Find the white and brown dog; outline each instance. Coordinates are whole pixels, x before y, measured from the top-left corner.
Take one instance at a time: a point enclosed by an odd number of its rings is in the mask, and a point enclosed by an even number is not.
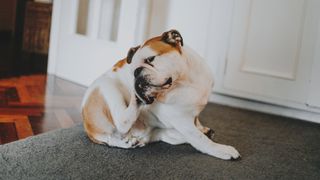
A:
[[[205,61],[196,53],[183,45],[183,40],[179,32],[175,30],[171,30],[162,34],[162,35],[148,40],[142,45],[130,49],[126,58],[120,61],[114,66],[112,70],[108,71],[96,80],[88,89],[83,100],[82,109],[85,130],[91,140],[97,143],[116,147],[127,148],[141,147],[151,142],[162,141],[173,145],[185,143],[188,143],[201,152],[226,160],[239,158],[240,156],[237,150],[233,147],[216,143],[210,139],[213,133],[211,129],[201,125],[199,119],[199,114],[204,108],[208,101],[208,98],[212,90],[213,83],[212,74]]]

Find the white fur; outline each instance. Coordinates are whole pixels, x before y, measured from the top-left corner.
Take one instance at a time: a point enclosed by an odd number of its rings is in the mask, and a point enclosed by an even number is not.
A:
[[[147,46],[139,49],[134,56],[131,64],[127,64],[123,67],[114,72],[110,70],[96,80],[89,88],[83,100],[83,109],[91,93],[94,89],[98,88],[110,110],[114,123],[115,127],[102,122],[107,121],[106,117],[97,116],[100,118],[90,120],[99,127],[105,129],[105,133],[96,134],[93,138],[101,142],[104,142],[111,146],[115,146],[123,148],[130,148],[138,146],[143,146],[149,142],[162,141],[172,144],[176,144],[189,143],[198,150],[212,156],[227,160],[232,158],[236,159],[240,156],[237,150],[233,147],[216,143],[203,134],[201,130],[206,128],[201,126],[201,129],[195,125],[195,119],[203,109],[207,103],[210,94],[212,90],[213,82],[212,74],[205,61],[196,53],[188,47],[184,46],[181,54],[175,51],[158,56],[154,61],[154,67],[150,67],[143,62],[145,58],[157,54]],[[135,98],[134,81],[133,73],[136,68],[142,66],[147,69],[143,72],[149,74],[154,84],[162,84],[169,76],[173,78],[173,86],[166,90],[163,90],[165,95],[163,99],[157,100],[150,105],[139,106]],[[143,129],[135,128],[135,124],[138,120],[146,126]],[[183,75],[184,79],[179,80]]]

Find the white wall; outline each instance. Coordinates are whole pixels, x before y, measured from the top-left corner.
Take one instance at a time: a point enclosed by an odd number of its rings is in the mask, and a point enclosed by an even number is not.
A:
[[[171,0],[167,10],[167,15],[168,19],[164,27],[157,29],[157,32],[152,32],[152,35],[160,34],[165,30],[173,29],[177,29],[181,33],[184,38],[185,42],[194,49],[201,55],[204,56],[206,52],[206,43],[207,43],[206,39],[209,31],[211,6],[212,0],[201,0],[201,4],[196,0]]]

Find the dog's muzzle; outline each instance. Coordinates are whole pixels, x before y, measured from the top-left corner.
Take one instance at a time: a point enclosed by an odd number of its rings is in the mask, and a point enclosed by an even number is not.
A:
[[[134,71],[135,81],[135,90],[138,97],[143,103],[148,104],[152,104],[154,101],[156,97],[156,93],[155,91],[163,89],[168,89],[172,84],[172,79],[171,77],[166,80],[165,83],[158,85],[153,84],[151,83],[149,77],[148,79],[148,75],[141,75],[143,70],[143,67],[139,67]]]
[[[150,84],[146,78],[142,76],[139,76],[135,81],[135,90],[137,94],[138,98],[146,104],[152,104],[154,102],[155,98],[155,97],[150,94],[147,94],[149,89],[150,89]]]

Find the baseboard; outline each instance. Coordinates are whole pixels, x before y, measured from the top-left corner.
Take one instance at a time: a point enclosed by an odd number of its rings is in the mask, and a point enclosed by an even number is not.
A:
[[[229,106],[234,107],[246,109],[266,113],[283,116],[302,120],[311,122],[320,123],[320,113],[310,112],[308,111],[291,108],[260,102],[243,99],[229,96],[215,93],[213,93],[210,97],[209,101],[215,103]]]

